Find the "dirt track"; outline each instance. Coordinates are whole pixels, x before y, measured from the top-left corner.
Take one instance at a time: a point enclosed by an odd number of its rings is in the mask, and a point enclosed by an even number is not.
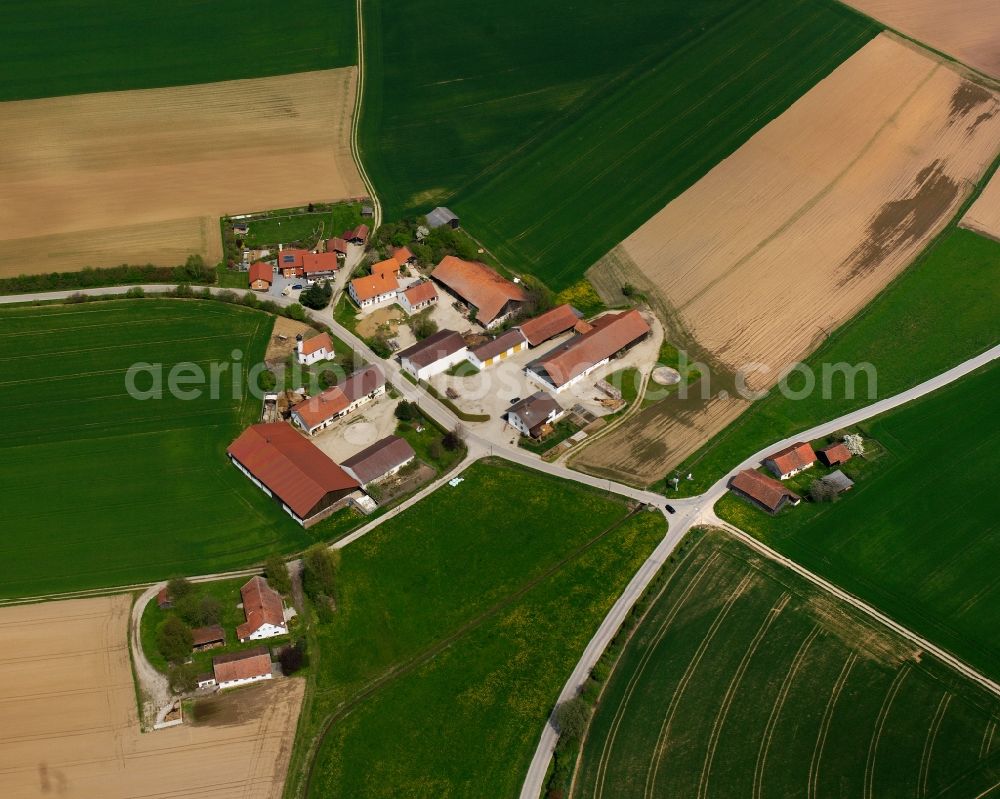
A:
[[[126,638],[130,597],[119,596],[0,608],[0,768],[0,795],[8,799],[53,796],[86,799],[135,799],[153,796],[207,796],[237,799],[276,799],[280,797],[303,692],[303,681],[294,679],[236,691],[229,696],[231,724],[179,727],[140,734]]]
[[[847,4],[904,33],[989,75],[1000,78],[1000,5],[994,0],[897,0],[846,0]]]
[[[833,330],[856,313],[905,268],[952,216],[1000,149],[1000,98],[938,60],[885,34],[865,47],[747,143],[628,238],[588,273],[598,290],[631,281],[646,293],[671,330],[667,337],[714,363],[714,390],[731,389],[733,374],[743,373],[751,390],[772,386],[790,365],[805,357]],[[744,402],[700,400],[663,404],[632,419],[598,447],[584,448],[577,462],[588,471],[645,483],[658,478],[741,412]]]
[[[1000,172],[994,174],[987,186],[969,209],[960,224],[964,227],[1000,241]]]
[[[200,253],[213,263],[221,256],[218,216],[365,194],[350,153],[350,128],[357,72],[353,67],[277,77],[150,90],[103,93],[0,104],[0,268],[0,276],[131,263],[177,264],[191,253]]]

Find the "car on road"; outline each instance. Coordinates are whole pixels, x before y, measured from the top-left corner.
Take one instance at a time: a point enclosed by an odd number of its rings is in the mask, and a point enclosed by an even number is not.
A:
[[[515,397],[510,399],[510,404],[514,404],[520,401],[522,399],[519,397]]]
[[[665,504],[665,508],[669,514],[673,514],[676,512],[674,508],[674,507],[669,504]]]
[[[295,284],[291,286],[293,290],[300,290],[304,287],[303,286],[302,284]]]

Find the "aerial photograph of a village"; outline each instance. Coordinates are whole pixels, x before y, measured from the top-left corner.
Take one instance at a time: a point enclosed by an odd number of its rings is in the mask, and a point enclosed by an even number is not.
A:
[[[0,61],[0,404],[0,799],[1000,799],[1000,2],[996,0],[473,0],[4,0]]]

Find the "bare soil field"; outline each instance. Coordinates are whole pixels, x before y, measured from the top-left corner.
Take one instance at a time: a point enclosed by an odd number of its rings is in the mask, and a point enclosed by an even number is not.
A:
[[[270,339],[266,350],[265,361],[269,363],[283,363],[295,349],[297,344],[296,337],[301,333],[306,340],[315,334],[315,330],[305,323],[280,316],[276,316]],[[284,336],[284,341],[279,337]]]
[[[575,463],[585,470],[646,483],[658,478],[740,413],[747,402],[717,397],[721,389],[732,395],[737,374],[751,391],[772,387],[790,366],[810,353],[827,335],[860,310],[913,260],[954,214],[1000,149],[1000,98],[947,64],[892,36],[883,33],[697,183],[640,228],[587,273],[609,303],[624,282],[638,286],[669,325],[667,338],[712,365],[711,401],[699,393],[685,404],[672,398],[632,418],[598,447],[585,448]]]
[[[202,725],[188,724],[145,734],[140,733],[126,637],[131,597],[119,596],[0,608],[0,795],[10,799],[50,796],[113,799],[164,796],[256,797],[260,799],[280,797],[303,692],[303,681],[293,678],[220,696],[214,717]]]
[[[997,172],[990,180],[986,187],[962,218],[960,225],[981,234],[1000,241],[1000,172]]]
[[[847,4],[889,26],[959,60],[972,67],[992,76],[1000,77],[1000,9],[995,0],[962,0],[958,2],[943,2],[939,0],[846,0]]]
[[[134,263],[176,265],[195,252],[213,264],[222,256],[218,216],[358,196],[365,191],[350,154],[349,139],[356,84],[356,67],[272,77],[159,89],[92,94],[0,104],[0,259],[0,276]]]

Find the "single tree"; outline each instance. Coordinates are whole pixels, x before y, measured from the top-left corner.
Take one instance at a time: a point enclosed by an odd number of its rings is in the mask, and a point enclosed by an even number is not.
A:
[[[864,441],[861,435],[857,434],[849,434],[844,436],[843,443],[850,453],[855,456],[860,456],[864,455],[865,451]]]
[[[194,664],[182,664],[172,667],[169,671],[168,677],[170,688],[176,693],[186,693],[196,690],[198,683],[198,673]]]
[[[274,590],[282,594],[288,594],[291,590],[291,579],[286,564],[280,555],[275,554],[268,557],[265,563],[265,574],[269,584]]]
[[[330,598],[334,597],[335,579],[335,562],[331,552],[323,543],[318,543],[306,550],[302,560],[302,573],[303,589],[308,597],[314,601],[318,601],[322,598]]]
[[[836,502],[839,498],[839,492],[835,486],[826,480],[821,478],[813,481],[808,489],[809,497],[812,501],[817,503]]]
[[[438,323],[428,315],[423,314],[414,318],[411,323],[411,328],[417,340],[423,340],[438,332]]]
[[[196,587],[185,578],[179,577],[170,580],[167,585],[167,594],[171,601],[175,603],[196,592]]]
[[[590,718],[590,708],[582,698],[576,697],[558,704],[555,714],[556,725],[562,741],[569,742],[579,741],[585,732]]]
[[[442,438],[442,445],[449,451],[456,451],[462,448],[464,439],[464,434],[461,427],[456,427],[456,429],[445,433]]]
[[[301,639],[291,644],[287,645],[280,650],[278,657],[284,675],[289,676],[297,672],[307,664],[306,651],[306,641]]]
[[[193,640],[190,628],[178,617],[170,614],[157,628],[157,647],[163,657],[171,663],[180,663],[186,659],[191,650]]]
[[[396,418],[402,421],[411,421],[419,417],[419,407],[414,403],[404,399],[399,402],[394,410],[394,414]]]

